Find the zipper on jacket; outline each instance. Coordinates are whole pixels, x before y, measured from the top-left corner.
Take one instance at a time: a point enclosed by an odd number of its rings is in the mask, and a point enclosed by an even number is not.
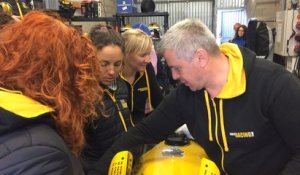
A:
[[[214,115],[215,117],[215,126],[214,131],[215,139],[217,144],[220,149],[221,153],[221,162],[222,170],[226,175],[227,173],[224,166],[225,152],[228,152],[229,150],[227,141],[226,136],[225,128],[224,124],[223,107],[223,101],[221,98],[219,101],[219,114],[217,111],[217,106],[214,100],[210,98],[208,93],[205,89],[204,94],[207,112],[208,122],[208,137],[210,142],[215,141],[213,140],[212,131],[212,114],[211,116],[212,110],[210,106],[210,101],[212,102]],[[219,140],[219,129],[220,129],[222,141],[223,141],[223,147],[221,144]]]
[[[103,91],[106,92],[106,93],[111,99],[115,105],[118,111],[118,115],[120,119],[122,124],[125,131],[126,132],[128,131],[125,121],[124,117],[120,109],[119,105],[118,105],[116,100],[113,94],[112,94],[106,89]]]
[[[130,82],[121,74],[123,73],[120,73],[120,77],[130,85],[131,97],[131,107],[130,111],[132,112],[134,107],[134,102],[133,104],[134,100],[134,96],[133,98],[134,94],[134,87],[135,85],[138,81],[143,75],[142,73],[133,83],[132,85]]]
[[[148,74],[146,70],[143,70],[145,71],[141,74],[140,75],[133,83],[132,85],[130,82],[121,74],[123,73],[120,73],[120,77],[130,85],[131,97],[131,106],[130,113],[132,113],[134,106],[134,88],[135,84],[139,81],[139,78],[140,80],[145,73],[145,76],[146,82],[148,93],[147,92],[148,97],[148,100],[150,111],[153,111],[153,108],[151,102],[150,90]],[[134,122],[133,122],[131,114],[130,115],[130,119],[132,120],[130,120],[133,126],[134,126]]]
[[[224,150],[220,143],[218,133],[218,115],[216,107],[216,104],[214,100],[212,98],[211,100],[213,104],[215,116],[215,136],[218,147],[219,146],[221,153],[221,161],[222,171],[226,174],[228,173],[225,170],[224,165],[224,161],[225,157]]]

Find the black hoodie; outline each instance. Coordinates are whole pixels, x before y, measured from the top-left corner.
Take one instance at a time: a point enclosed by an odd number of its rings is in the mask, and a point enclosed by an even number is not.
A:
[[[238,46],[233,44],[223,44],[219,49],[228,57],[230,68],[227,84],[223,88],[216,98],[210,99],[205,89],[196,91],[192,91],[184,85],[180,85],[176,90],[166,97],[153,113],[121,137],[103,157],[100,161],[99,171],[102,175],[106,174],[112,156],[118,151],[123,150],[131,149],[134,145],[142,143],[149,143],[162,140],[185,122],[194,138],[206,151],[211,160],[215,162],[223,174],[236,175],[293,175],[300,174],[300,83],[298,79],[281,66],[270,62],[266,60],[256,59],[254,53],[245,48],[238,48]]]

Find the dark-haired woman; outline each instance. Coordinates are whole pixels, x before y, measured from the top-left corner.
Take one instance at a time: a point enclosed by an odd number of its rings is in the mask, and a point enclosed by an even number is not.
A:
[[[246,37],[247,27],[244,25],[242,25],[238,27],[236,31],[234,39],[233,38],[232,42],[240,46],[246,47]]]
[[[98,114],[98,118],[89,123],[86,128],[86,146],[81,155],[81,161],[86,175],[97,174],[97,172],[94,172],[95,167],[99,165],[98,161],[107,149],[125,132],[131,127],[133,126],[130,116],[130,112],[127,104],[128,90],[126,84],[119,76],[123,65],[124,49],[124,41],[121,35],[113,30],[104,26],[95,26],[90,33],[90,37],[96,47],[97,53],[101,68],[103,71],[100,77],[99,83],[104,90],[103,100],[104,108],[102,112]]]

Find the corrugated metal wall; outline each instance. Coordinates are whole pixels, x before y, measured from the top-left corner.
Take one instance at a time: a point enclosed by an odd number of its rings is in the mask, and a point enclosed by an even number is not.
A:
[[[219,8],[223,8],[221,9],[227,8],[231,8],[229,9],[236,8],[240,8],[245,6],[245,0],[216,0],[216,7]]]
[[[46,9],[51,9],[58,10],[59,8],[59,1],[57,0],[43,0],[43,4],[44,4]]]
[[[177,22],[183,19],[189,18],[193,18],[202,20],[210,29],[212,29],[213,23],[213,1],[211,0],[197,0],[199,1],[193,0],[173,0],[156,1],[154,0],[156,7],[155,11],[162,12],[168,12],[169,14],[169,27],[173,25]],[[126,19],[126,20],[129,24],[133,24],[139,22],[143,22],[148,25],[149,24],[153,22],[154,22],[158,23],[161,27],[162,29],[163,23],[163,17],[131,17]],[[136,4],[137,4],[137,7],[139,13],[140,11],[140,4],[142,0],[138,0]]]

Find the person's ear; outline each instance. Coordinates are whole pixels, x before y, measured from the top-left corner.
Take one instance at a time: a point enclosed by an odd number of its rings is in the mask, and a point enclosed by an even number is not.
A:
[[[207,51],[201,48],[198,48],[195,53],[196,59],[198,63],[199,61],[200,66],[203,67],[207,64],[208,60],[208,55]]]

